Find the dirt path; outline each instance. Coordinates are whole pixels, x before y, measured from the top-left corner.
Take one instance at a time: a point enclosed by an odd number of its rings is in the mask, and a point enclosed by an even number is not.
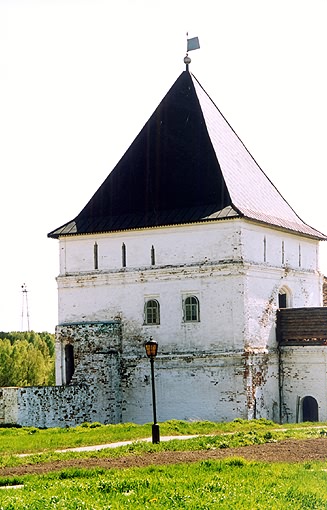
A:
[[[17,467],[7,468],[0,468],[0,476],[20,476],[26,474],[42,474],[67,468],[92,468],[99,467],[108,469],[115,468],[123,469],[133,467],[142,467],[150,465],[163,465],[186,462],[194,462],[209,459],[222,459],[235,456],[244,458],[250,460],[254,460],[266,462],[301,462],[313,460],[327,461],[327,438],[316,438],[318,439],[298,440],[287,440],[276,443],[270,443],[243,447],[201,451],[181,452],[169,452],[151,453],[139,455],[131,455],[119,458],[83,459],[77,459],[44,463],[36,465],[25,465]]]

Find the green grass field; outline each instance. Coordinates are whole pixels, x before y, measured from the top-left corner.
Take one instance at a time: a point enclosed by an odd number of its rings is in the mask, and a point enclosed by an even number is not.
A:
[[[9,454],[49,452],[59,449],[71,448],[92,445],[105,444],[115,442],[141,439],[151,436],[151,424],[139,425],[131,423],[112,425],[102,425],[98,423],[85,423],[79,426],[72,428],[37,429],[32,427],[16,428],[0,428],[0,455]],[[196,421],[189,422],[180,420],[171,420],[160,424],[160,436],[185,435],[213,435],[228,443],[230,440],[228,436],[236,437],[241,443],[245,435],[253,435],[264,436],[268,439],[272,437],[295,437],[299,438],[312,437],[317,437],[322,434],[327,434],[327,424],[317,424],[313,427],[312,423],[305,423],[282,426],[267,420],[245,420],[238,419],[227,423],[218,423],[206,421],[202,422]]]
[[[96,510],[131,509],[241,509],[246,510],[273,509],[313,509],[317,510],[327,508],[327,463],[297,464],[270,464],[249,462],[237,458],[224,461],[208,461],[192,464],[182,464],[163,467],[157,466],[138,469],[118,470],[66,470],[58,473],[39,476],[27,476],[21,479],[16,479],[16,483],[24,484],[22,488],[12,489],[1,489],[0,494],[0,508],[4,510],[19,510],[24,509],[41,510],[54,509],[77,510],[81,509]]]
[[[69,469],[42,475],[28,475],[12,477],[0,477],[0,510],[41,509],[82,510],[145,509],[248,509],[252,510],[267,509],[327,509],[327,462],[309,462],[298,464],[248,462],[239,457],[226,460],[208,460],[196,463],[119,470],[113,469]],[[1,466],[12,466],[26,463],[33,464],[58,459],[136,455],[147,452],[225,448],[278,441],[287,438],[309,438],[327,436],[326,424],[298,424],[285,427],[263,420],[250,421],[236,420],[230,423],[192,422],[172,421],[160,424],[161,435],[186,434],[201,434],[197,438],[180,441],[176,440],[156,445],[139,442],[112,450],[103,450],[96,452],[85,452],[55,453],[55,449],[125,440],[136,440],[150,435],[151,425],[142,426],[133,424],[115,425],[85,424],[73,429],[52,429],[42,430],[27,428],[16,429],[8,428],[0,429]],[[18,454],[22,452],[34,452],[31,456],[21,458]]]

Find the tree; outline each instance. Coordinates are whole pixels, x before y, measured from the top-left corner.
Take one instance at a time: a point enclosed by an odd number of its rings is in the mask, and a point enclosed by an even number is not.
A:
[[[54,374],[55,362],[54,364],[55,340],[54,335],[46,332],[38,333],[33,331],[29,332],[0,332],[0,386],[29,386],[50,385],[54,384],[55,377]]]

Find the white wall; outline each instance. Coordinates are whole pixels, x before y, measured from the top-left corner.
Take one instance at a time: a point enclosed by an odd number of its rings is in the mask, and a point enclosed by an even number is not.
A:
[[[243,349],[244,345],[258,348],[275,347],[275,312],[278,306],[278,292],[282,287],[288,290],[292,306],[321,306],[321,277],[316,270],[317,242],[312,240],[261,226],[245,220],[235,219],[211,223],[153,229],[96,236],[77,236],[63,239],[59,244],[62,253],[61,272],[58,278],[59,300],[59,323],[87,321],[105,321],[121,318],[124,325],[124,335],[128,338],[154,336],[168,351],[209,350],[213,348],[221,350]],[[200,322],[189,324],[183,322],[183,299],[189,295],[195,295],[200,301]],[[145,301],[149,299],[157,299],[160,304],[161,320],[159,325],[143,325]],[[92,270],[94,240],[98,243],[102,269]],[[121,245],[123,241],[127,248],[127,268],[121,268]],[[156,248],[156,265],[150,265],[151,245]],[[284,254],[282,258],[281,250],[282,242]],[[298,252],[301,244],[301,258]],[[109,266],[103,268],[105,261]]]
[[[142,335],[146,338],[152,335],[168,350],[201,350],[214,347],[223,350],[242,349],[243,316],[240,312],[243,306],[242,284],[237,273],[241,268],[237,264],[232,273],[222,267],[204,267],[200,274],[198,268],[186,268],[183,272],[183,281],[180,277],[180,271],[157,269],[145,271],[141,275],[135,271],[100,276],[95,281],[83,276],[77,280],[73,277],[66,277],[59,281],[60,309],[59,307],[61,323],[85,321],[104,321],[121,318],[124,329],[124,337],[131,338]],[[200,304],[200,323],[183,323],[183,297],[193,295],[198,297]],[[156,298],[160,304],[160,325],[143,325],[145,300]]]
[[[122,268],[122,243],[126,246],[127,268],[147,267],[151,265],[151,246],[155,247],[156,266],[178,265],[208,263],[226,260],[242,260],[259,264],[263,263],[267,266],[300,269],[312,271],[318,270],[318,241],[261,225],[246,220],[234,219],[228,219],[215,222],[148,229],[94,235],[65,237],[60,240],[60,276],[69,273],[90,272],[94,271],[94,242],[98,244],[98,263],[99,271],[118,270]]]
[[[296,270],[301,269],[305,271],[317,271],[319,268],[319,249],[319,242],[315,240],[280,230],[261,226],[249,221],[244,221],[242,227],[243,256],[246,261],[262,264],[263,263],[268,266],[276,267],[291,268]]]
[[[228,420],[240,416],[245,418],[262,417],[279,420],[279,368],[275,328],[275,321],[279,290],[287,290],[290,307],[320,306],[322,302],[322,278],[318,270],[318,242],[313,240],[239,219],[218,222],[117,233],[63,238],[60,242],[60,274],[58,278],[59,312],[59,324],[65,324],[95,322],[122,321],[122,421],[151,422],[151,409],[149,385],[149,367],[144,358],[143,342],[151,336],[159,342],[159,353],[156,363],[157,390],[160,409],[159,419],[180,418],[197,418],[217,420]],[[186,324],[183,319],[183,299],[190,295],[196,296],[200,304],[200,322]],[[144,304],[149,299],[157,299],[160,304],[160,325],[144,325]],[[94,242],[98,245],[99,270],[94,269]],[[122,269],[122,242],[127,247],[127,265]],[[155,265],[151,265],[151,246],[155,248]],[[87,371],[87,357],[83,362],[83,370]],[[63,355],[58,348],[58,358]],[[79,342],[83,342],[82,332]]]
[[[239,224],[236,220],[221,221],[217,230],[216,224],[209,223],[172,227],[161,227],[149,229],[94,235],[65,237],[60,240],[60,274],[79,272],[91,272],[94,268],[94,243],[97,242],[98,248],[99,270],[103,271],[121,269],[122,265],[122,243],[126,246],[127,268],[146,267],[151,264],[151,247],[154,246],[155,250],[156,265],[180,265],[207,262],[233,258],[240,259],[241,253]]]
[[[327,421],[327,404],[326,400],[327,386],[327,357],[326,346],[299,346],[295,347],[283,347],[283,365],[282,363],[284,385],[283,394],[283,422],[295,422],[297,417],[297,411],[298,399],[300,399],[299,413],[298,415],[299,421],[302,421],[302,414],[301,403],[306,396],[311,396],[317,400],[319,409],[319,421]]]

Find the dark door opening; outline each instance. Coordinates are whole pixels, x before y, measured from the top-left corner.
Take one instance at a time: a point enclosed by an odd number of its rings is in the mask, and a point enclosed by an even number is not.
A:
[[[305,396],[302,403],[302,407],[303,421],[305,422],[307,421],[314,422],[318,421],[318,404],[315,398],[314,398],[310,396]]]
[[[65,347],[65,376],[66,374],[65,380],[66,384],[69,384],[73,376],[74,372],[74,349],[72,345],[68,343]]]
[[[287,297],[286,293],[279,293],[278,298],[278,307],[281,308],[287,308]]]

